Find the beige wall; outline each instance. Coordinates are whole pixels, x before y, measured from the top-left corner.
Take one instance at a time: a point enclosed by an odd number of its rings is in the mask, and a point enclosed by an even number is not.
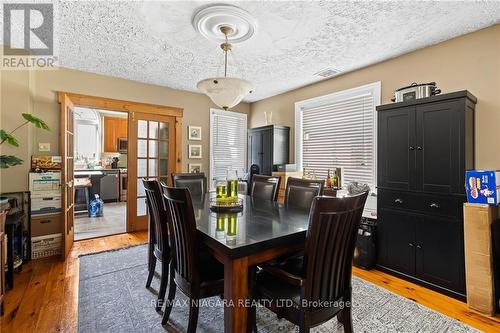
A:
[[[377,64],[308,86],[260,101],[251,104],[249,127],[265,125],[264,112],[272,112],[274,123],[292,127],[290,159],[293,163],[295,154],[294,111],[294,103],[303,100],[359,86],[381,80],[382,88],[382,104],[389,103],[395,89],[416,82],[427,82],[436,81],[438,86],[444,93],[467,89],[479,99],[476,108],[476,167],[500,169],[500,24],[492,27],[469,34]]]
[[[51,146],[50,154],[59,155],[59,107],[56,96],[56,91],[65,91],[95,96],[179,107],[184,108],[183,129],[183,169],[186,170],[189,162],[195,163],[201,160],[187,160],[187,125],[193,125],[202,126],[203,166],[203,171],[208,173],[209,165],[209,109],[216,106],[205,95],[178,90],[95,74],[61,68],[53,71],[1,71],[1,116],[0,128],[11,129],[18,125],[21,120],[21,112],[31,112],[46,121],[53,130],[49,133],[41,130],[25,127],[17,134],[22,146],[18,148],[12,148],[2,145],[1,150],[2,154],[14,154],[25,161],[24,165],[0,170],[0,192],[28,190],[27,174],[31,155],[48,153],[38,153],[38,142],[49,142]],[[233,110],[249,114],[249,104],[242,103]]]

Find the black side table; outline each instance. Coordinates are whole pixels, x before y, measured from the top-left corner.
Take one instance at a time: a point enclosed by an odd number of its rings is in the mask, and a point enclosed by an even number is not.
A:
[[[5,282],[6,282],[6,289],[11,290],[14,286],[14,245],[14,239],[16,235],[20,238],[17,243],[17,248],[18,252],[21,256],[22,261],[22,222],[25,216],[24,212],[18,212],[11,215],[7,215],[5,226],[5,230],[7,238],[7,270]]]

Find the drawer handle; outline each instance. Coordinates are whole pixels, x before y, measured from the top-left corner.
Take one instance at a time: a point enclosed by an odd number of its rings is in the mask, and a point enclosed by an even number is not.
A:
[[[417,245],[417,247],[416,245],[417,249],[421,249],[421,245]]]
[[[420,146],[417,146],[417,150],[421,150],[420,151],[424,149]]]
[[[43,224],[49,223],[52,221],[48,220],[40,220],[40,223]]]
[[[436,203],[432,203],[429,205],[430,207],[431,208],[437,209],[440,208],[440,205]]]
[[[413,243],[409,243],[410,248],[411,247],[414,247],[414,244]]]
[[[398,204],[402,204],[403,202],[403,200],[399,198],[398,198],[393,201]]]
[[[409,148],[410,152],[411,151],[415,150],[415,147],[411,146]]]

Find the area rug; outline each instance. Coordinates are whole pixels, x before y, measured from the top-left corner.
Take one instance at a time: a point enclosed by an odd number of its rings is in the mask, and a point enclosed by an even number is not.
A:
[[[147,246],[142,245],[124,249],[81,256],[80,263],[78,333],[129,332],[185,332],[187,328],[188,314],[187,298],[178,290],[168,325],[161,326],[161,315],[155,311],[155,303],[160,279],[154,277],[151,290],[145,288],[147,273]],[[353,323],[355,332],[427,332],[431,333],[446,332],[480,332],[462,323],[361,279],[353,276]],[[201,303],[197,332],[214,333],[223,332],[223,309],[220,299],[216,297]],[[257,311],[258,331],[264,333],[298,332],[298,328],[284,319],[278,320],[275,315],[263,307],[259,307]],[[313,329],[312,332],[343,332],[342,327],[335,318],[328,322]]]

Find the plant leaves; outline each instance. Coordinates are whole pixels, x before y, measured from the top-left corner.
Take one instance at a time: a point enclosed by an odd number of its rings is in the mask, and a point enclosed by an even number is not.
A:
[[[41,119],[36,117],[31,114],[25,113],[22,114],[22,115],[24,119],[28,121],[34,125],[35,127],[40,128],[45,130],[50,131],[50,129],[48,125]]]
[[[12,166],[21,165],[23,162],[23,160],[16,157],[17,156],[9,155],[0,155],[0,167],[1,169],[5,169],[10,167]]]
[[[0,141],[2,142],[6,142],[11,145],[17,147],[19,147],[19,143],[17,139],[13,136],[2,129],[0,129]]]

